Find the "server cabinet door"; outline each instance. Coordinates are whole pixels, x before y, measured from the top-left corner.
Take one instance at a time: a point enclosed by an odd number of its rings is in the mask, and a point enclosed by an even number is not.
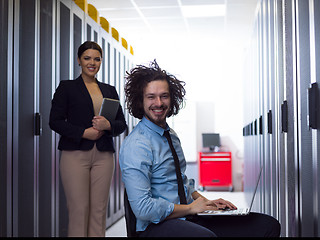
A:
[[[1,34],[0,43],[0,67],[1,77],[0,86],[0,163],[0,237],[12,237],[12,207],[11,203],[12,199],[12,170],[11,172],[12,164],[12,93],[12,72],[9,70],[12,69],[12,48],[13,34],[12,30],[13,14],[13,1],[1,0],[0,3],[0,36]]]
[[[310,85],[310,38],[309,15],[309,1],[296,0],[296,33],[297,43],[296,47],[297,51],[297,84],[298,92],[297,96],[298,112],[298,131],[299,139],[298,137],[299,159],[299,174],[300,178],[299,187],[299,197],[300,201],[299,208],[301,236],[304,237],[310,237],[314,236],[314,224],[313,213],[314,209],[313,200],[313,190],[311,186],[313,185],[312,141],[312,136],[307,123],[307,90]]]
[[[286,98],[288,106],[288,128],[286,136],[286,141],[285,148],[286,156],[284,160],[286,165],[286,181],[287,183],[285,191],[287,202],[286,216],[287,220],[287,229],[286,236],[293,237],[298,236],[298,215],[297,211],[298,195],[298,179],[297,164],[298,164],[296,148],[297,143],[297,138],[296,134],[297,130],[297,124],[295,120],[297,118],[296,111],[297,104],[295,100],[296,92],[296,85],[294,82],[296,77],[295,62],[295,39],[294,35],[295,24],[293,11],[294,7],[293,1],[283,1],[284,25],[284,42],[285,60],[286,64],[284,69],[285,73],[286,91]]]
[[[319,168],[320,160],[320,117],[319,100],[320,92],[319,88],[320,84],[320,49],[319,45],[320,37],[320,2],[316,0],[312,0],[309,7],[310,11],[310,39],[311,61],[311,83],[317,83],[317,88],[315,94],[319,95],[318,96],[318,103],[315,102],[316,109],[311,109],[315,115],[315,121],[316,125],[315,129],[310,129],[312,136],[312,151],[313,173],[313,186],[314,212],[313,210],[314,218],[314,236],[319,238],[320,234],[320,221],[319,217],[320,203],[319,196],[320,198],[320,176],[320,166]],[[309,119],[311,114],[309,110]],[[308,104],[310,105],[310,101]]]
[[[38,138],[35,134],[34,130],[34,118],[36,110],[36,81],[36,54],[35,50],[36,34],[36,2],[32,0],[15,1],[15,17],[16,22],[14,32],[15,37],[13,50],[14,52],[14,58],[13,103],[13,170],[13,192],[12,196],[13,202],[13,236],[26,237],[30,237],[37,236],[38,232],[38,208],[37,204],[38,200],[38,159],[37,155],[38,143]]]
[[[262,16],[262,44],[263,50],[262,54],[263,58],[263,71],[262,84],[263,98],[262,100],[263,104],[263,108],[262,115],[264,120],[263,122],[264,152],[264,157],[263,155],[264,163],[264,170],[262,174],[262,181],[264,193],[264,213],[271,214],[271,181],[270,177],[271,167],[271,138],[272,136],[268,128],[268,119],[270,108],[270,88],[269,84],[270,72],[270,62],[269,64],[270,52],[269,53],[270,44],[269,21],[269,14],[268,1],[263,1],[261,6],[263,15]]]
[[[74,79],[78,77],[81,73],[81,68],[78,63],[77,58],[77,53],[79,46],[83,43],[84,35],[84,23],[85,13],[73,2],[72,1],[71,11],[72,17],[71,21],[73,22],[72,27],[73,25],[73,34],[71,35],[73,44],[71,55],[72,56],[73,68],[73,75],[72,73]]]
[[[39,74],[38,87],[37,85],[38,93],[39,110],[41,120],[39,132],[39,165],[38,169],[39,173],[39,197],[38,204],[39,212],[38,216],[39,228],[39,237],[48,237],[55,236],[55,221],[56,217],[55,210],[55,160],[54,151],[55,143],[53,139],[53,134],[48,124],[51,105],[51,98],[54,85],[54,76],[55,58],[53,55],[55,48],[55,39],[54,28],[55,20],[54,16],[55,8],[55,3],[51,0],[42,0],[38,2],[39,6],[39,15],[38,19],[39,23],[39,52],[37,64],[38,64]]]
[[[66,80],[71,79],[71,59],[70,52],[71,46],[70,42],[71,28],[71,1],[59,0],[57,3],[57,29],[58,35],[56,56],[57,60],[56,72],[57,72],[55,84],[57,87],[60,81],[61,80]],[[56,235],[60,237],[65,237],[68,233],[68,213],[65,195],[61,180],[60,173],[60,153],[57,149],[59,137],[58,134],[55,134],[56,149],[56,157],[55,161],[56,177],[55,179],[56,183],[56,205],[58,206],[56,211],[57,219],[56,223],[57,227],[56,231]]]

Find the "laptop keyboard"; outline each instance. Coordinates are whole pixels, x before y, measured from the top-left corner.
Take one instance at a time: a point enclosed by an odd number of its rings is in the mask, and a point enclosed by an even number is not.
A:
[[[229,209],[225,210],[209,210],[204,212],[207,213],[217,213],[224,214],[224,213],[229,215],[230,214],[239,215],[243,215],[247,213],[248,212],[248,208],[238,208],[240,209],[232,210]]]

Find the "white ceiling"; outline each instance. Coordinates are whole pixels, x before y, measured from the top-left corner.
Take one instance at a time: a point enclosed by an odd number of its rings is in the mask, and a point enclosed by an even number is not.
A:
[[[215,38],[218,36],[227,36],[230,38],[234,38],[239,41],[246,41],[250,35],[253,21],[258,0],[87,0],[88,3],[93,5],[98,10],[99,14],[108,20],[111,26],[117,29],[121,37],[125,38],[128,42],[128,44],[134,46],[136,42],[151,35],[166,36],[170,37],[179,36],[193,36],[209,38]],[[226,8],[226,12],[225,16],[211,17],[203,17],[185,18],[182,13],[181,6],[204,5],[213,5],[215,4],[225,4]]]

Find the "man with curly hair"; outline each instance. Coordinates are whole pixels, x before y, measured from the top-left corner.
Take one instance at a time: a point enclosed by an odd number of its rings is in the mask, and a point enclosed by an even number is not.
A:
[[[236,209],[235,205],[223,199],[211,200],[207,199],[194,189],[194,181],[185,175],[186,163],[180,141],[176,133],[168,126],[166,119],[171,116],[176,115],[183,106],[185,94],[184,83],[158,66],[155,60],[148,66],[139,65],[131,70],[126,77],[125,93],[127,107],[131,115],[141,120],[130,134],[126,138],[121,147],[119,160],[123,180],[131,207],[136,219],[136,230],[139,237],[220,237],[227,236],[231,237],[264,236],[277,237],[280,233],[280,226],[277,220],[264,214],[252,213],[246,216],[217,216],[209,218],[195,215],[200,212],[225,208]],[[179,180],[183,189],[179,192],[178,184]],[[175,163],[174,158],[178,158],[177,167]],[[176,173],[176,167],[181,169]],[[174,148],[173,152],[170,147]]]

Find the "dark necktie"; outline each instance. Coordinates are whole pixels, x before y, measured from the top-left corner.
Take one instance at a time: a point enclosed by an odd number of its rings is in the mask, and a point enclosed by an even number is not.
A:
[[[168,141],[170,147],[174,160],[176,173],[178,185],[178,193],[180,200],[180,204],[187,204],[186,198],[184,190],[183,181],[182,179],[180,166],[178,157],[176,152],[173,146],[170,134],[168,130],[166,131],[164,131],[164,135]]]

